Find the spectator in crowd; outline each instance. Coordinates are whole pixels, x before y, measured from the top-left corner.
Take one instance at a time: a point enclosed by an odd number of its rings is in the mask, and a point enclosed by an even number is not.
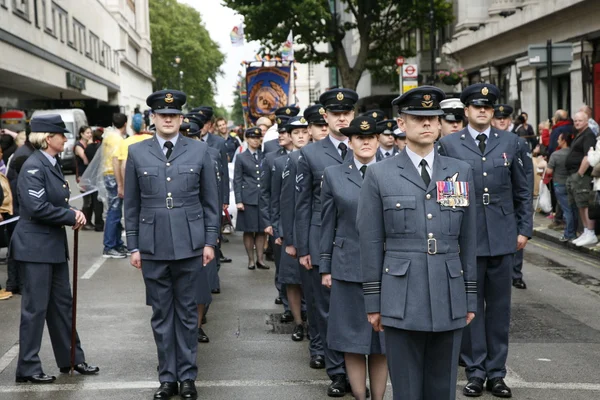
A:
[[[103,203],[98,196],[98,192],[95,192],[90,195],[91,199],[91,212],[89,222],[93,216],[94,221],[93,223],[95,232],[102,232],[104,229],[104,221],[103,217],[104,207]],[[84,153],[90,163],[91,163],[102,143],[103,135],[103,128],[93,130],[92,139],[85,149]]]
[[[597,122],[593,119],[593,110],[587,105],[585,105],[581,107],[579,111],[584,112],[586,115],[588,119],[588,126],[597,137],[600,132],[600,127]]]
[[[549,144],[548,149],[548,156],[550,156],[557,147],[558,143],[558,137],[561,133],[565,133],[570,134],[573,129],[573,125],[568,116],[568,113],[564,110],[560,109],[556,111],[552,121],[553,123],[551,131]]]
[[[125,177],[125,171],[126,163],[128,155],[128,149],[130,145],[143,141],[152,137],[151,133],[145,130],[145,125],[142,120],[132,123],[132,128],[135,134],[123,140],[120,144],[117,152],[117,156],[119,164],[119,169],[121,172],[121,176]]]
[[[546,170],[546,174],[552,174],[552,185],[557,201],[561,207],[565,224],[563,235],[560,239],[562,243],[576,238],[576,231],[578,220],[576,208],[572,208],[569,203],[566,185],[566,181],[569,176],[566,166],[566,160],[570,150],[569,146],[571,139],[569,134],[565,133],[561,133],[558,138],[558,144],[557,149],[550,157]]]
[[[517,135],[526,139],[530,146],[530,150],[534,149],[537,145],[537,139],[534,131],[532,126],[528,124],[527,117],[528,117],[527,113],[523,112],[517,118],[517,123],[513,131]]]
[[[127,115],[120,113],[113,114],[113,125],[114,129],[106,133],[103,142],[103,151],[104,181],[107,193],[108,209],[106,217],[104,233],[104,243],[103,258],[124,258],[128,255],[121,237],[123,229],[121,222],[124,191],[124,181],[123,176],[119,167],[118,151],[126,133]]]
[[[79,183],[82,176],[89,164],[89,160],[85,154],[85,148],[93,141],[92,131],[89,126],[83,126],[79,128],[78,139],[74,146],[75,160],[75,166],[76,182]],[[82,229],[85,230],[94,230],[94,226],[91,221],[92,211],[92,204],[91,195],[83,196],[83,202],[82,211],[86,217],[87,223]]]
[[[2,159],[6,165],[9,159],[16,150],[17,148],[16,140],[18,133],[12,131],[7,129],[2,129],[0,132],[0,147],[3,153]]]
[[[216,123],[217,132],[225,141],[225,147],[228,159],[228,162],[232,162],[234,156],[236,151],[240,145],[240,142],[229,134],[229,130],[227,126],[227,122],[224,118],[220,117],[221,118],[217,118]]]
[[[4,208],[4,204],[7,199],[7,194],[11,194],[10,193],[10,188],[8,188],[8,193],[7,192],[4,183],[5,179],[7,184],[9,182],[4,175],[4,173],[0,173],[0,178],[5,178],[1,180],[2,185],[0,189],[0,200],[2,203],[2,208]],[[0,300],[5,300],[10,299],[13,295],[13,290],[9,288],[9,284],[10,276],[7,282],[7,289],[2,289],[2,286],[0,284]],[[5,226],[0,226],[0,247],[8,247],[8,238],[5,230]],[[4,211],[0,216],[0,221],[4,220],[5,216]],[[12,199],[8,195],[9,204],[12,208]],[[2,150],[0,146],[0,155]]]
[[[574,124],[577,134],[571,143],[570,150],[566,159],[566,168],[569,176],[566,182],[567,191],[570,207],[576,206],[579,211],[579,215],[583,224],[584,231],[582,235],[573,241],[574,245],[581,246],[596,244],[598,240],[595,234],[595,221],[590,219],[588,215],[589,200],[592,183],[591,168],[587,157],[588,151],[596,146],[596,137],[588,125],[588,120],[587,115],[583,112],[577,112],[574,117]]]

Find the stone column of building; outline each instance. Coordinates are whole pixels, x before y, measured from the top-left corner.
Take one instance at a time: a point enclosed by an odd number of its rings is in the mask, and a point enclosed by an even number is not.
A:
[[[521,110],[525,110],[528,114],[530,122],[540,122],[537,113],[537,94],[536,90],[537,68],[529,64],[529,60],[527,56],[516,59],[517,69],[520,73],[521,87],[521,91],[520,95],[521,101]]]
[[[582,78],[582,58],[586,56],[588,57],[591,65],[593,49],[592,43],[585,41],[573,43],[573,59],[569,69],[570,75],[571,97],[571,102],[570,106],[571,114],[573,114],[584,105],[584,98]],[[593,106],[592,91],[587,87],[589,97],[587,100],[588,105]]]

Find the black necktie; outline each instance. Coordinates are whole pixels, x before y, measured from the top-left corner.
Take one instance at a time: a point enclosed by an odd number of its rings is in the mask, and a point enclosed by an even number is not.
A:
[[[479,145],[478,146],[482,154],[485,152],[486,145],[485,141],[486,143],[487,136],[484,134],[480,134],[475,138],[479,141]]]
[[[388,152],[386,152],[385,155],[386,158],[390,156],[390,153]]]
[[[426,160],[424,159],[422,159],[420,163],[421,169],[421,176],[426,186],[430,186],[429,185],[431,179],[426,167],[428,165]]]
[[[258,153],[256,152],[257,153],[253,153],[254,160],[257,162],[258,162]]]
[[[169,159],[171,155],[173,150],[172,150],[174,146],[172,142],[171,141],[167,141],[164,143],[164,147],[167,148],[166,157],[168,159]]]
[[[365,173],[366,175],[367,165],[363,165],[360,169],[361,175],[362,173],[362,177],[364,180]]]
[[[342,150],[341,151],[341,155],[342,159],[346,159],[345,158],[347,154],[347,145],[343,142],[338,145],[338,149]]]

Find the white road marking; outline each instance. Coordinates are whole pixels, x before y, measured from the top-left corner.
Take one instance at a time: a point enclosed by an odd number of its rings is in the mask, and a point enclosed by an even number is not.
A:
[[[507,372],[506,379],[514,383],[521,383],[525,382],[514,370],[507,366],[506,368]]]
[[[540,358],[536,360],[539,361],[546,362],[550,362],[553,360],[545,358],[544,358]]]
[[[67,391],[137,390],[144,389],[157,389],[158,383],[154,381],[132,381],[130,382],[89,382],[78,384],[27,385],[0,386],[0,393],[52,392]],[[329,380],[221,380],[217,381],[196,381],[196,387],[201,388],[228,387],[278,387],[285,386],[289,387],[298,386],[327,386],[331,381]],[[507,377],[506,381],[509,386],[514,389],[529,389],[583,391],[589,391],[600,392],[600,384],[586,383],[569,383],[535,382],[514,381]],[[468,382],[460,380],[457,384],[457,389],[460,389]]]
[[[95,273],[103,264],[107,259],[102,257],[100,257],[84,274],[80,279],[90,279]]]
[[[0,358],[0,373],[2,373],[18,355],[19,353],[19,345],[20,344],[16,343]]]

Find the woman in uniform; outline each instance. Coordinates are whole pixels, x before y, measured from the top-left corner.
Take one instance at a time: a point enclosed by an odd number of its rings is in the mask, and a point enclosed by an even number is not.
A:
[[[70,366],[72,298],[69,281],[68,248],[65,226],[72,226],[75,231],[86,224],[84,213],[69,206],[70,190],[55,157],[64,150],[64,144],[67,140],[64,135],[67,131],[60,115],[46,115],[32,119],[29,140],[36,149],[23,165],[18,180],[18,192],[20,208],[20,218],[13,234],[10,250],[11,256],[21,264],[23,288],[19,339],[20,345],[16,376],[16,382],[52,383],[56,377],[47,375],[43,372],[39,356],[44,326],[46,322],[56,361],[61,373],[69,373]],[[99,373],[99,368],[86,363],[84,354],[77,336],[75,358],[75,371],[86,375]]]
[[[368,167],[376,162],[376,153],[378,149],[378,130],[374,119],[370,117],[358,117],[353,120],[348,128],[341,128],[340,132],[349,137],[349,143],[355,155],[342,164],[325,168],[321,194],[322,203],[320,251],[321,255],[319,264],[323,285],[331,289],[327,341],[330,348],[344,353],[346,370],[355,398],[359,400],[365,400],[367,395],[366,384],[367,358],[372,397],[375,400],[383,400],[387,381],[387,367],[382,334],[374,331],[366,316],[360,263],[359,238],[356,223],[359,196],[364,175]]]
[[[262,134],[260,128],[256,127],[246,130],[245,135],[248,149],[236,157],[234,169],[234,191],[238,213],[237,215],[236,230],[244,232],[243,241],[248,257],[248,269],[252,270],[256,268],[263,269],[270,269],[264,263],[264,247],[266,238],[265,227],[259,212],[261,197],[260,167],[264,157],[260,150]],[[256,249],[256,265],[254,255],[254,249]]]

